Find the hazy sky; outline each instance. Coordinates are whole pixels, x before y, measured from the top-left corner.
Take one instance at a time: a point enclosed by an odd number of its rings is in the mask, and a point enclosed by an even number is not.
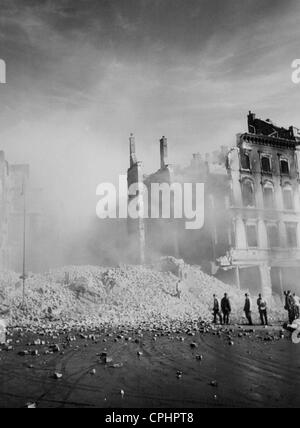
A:
[[[300,0],[33,0],[0,0],[0,57],[7,62],[7,85],[0,85],[0,148],[4,149],[10,162],[25,162],[31,164],[34,177],[49,192],[75,209],[80,207],[94,214],[95,186],[102,181],[115,181],[117,174],[126,172],[128,165],[128,137],[131,131],[136,134],[139,159],[144,160],[146,173],[159,167],[158,139],[163,135],[169,137],[171,162],[187,164],[193,152],[208,152],[223,144],[235,144],[235,134],[246,129],[246,114],[251,109],[264,118],[269,117],[283,125],[300,125],[300,87],[291,83],[291,62],[300,56]]]

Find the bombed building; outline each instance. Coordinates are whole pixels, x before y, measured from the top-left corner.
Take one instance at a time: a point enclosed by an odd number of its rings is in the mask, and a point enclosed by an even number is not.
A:
[[[27,266],[31,271],[38,271],[40,267],[37,254],[40,251],[38,243],[42,235],[42,213],[40,209],[40,189],[30,189],[30,170],[29,165],[17,165],[9,164],[5,158],[5,154],[2,150],[0,153],[0,215],[0,269],[3,270],[9,269],[18,272],[22,272],[23,266],[24,243]]]
[[[129,233],[136,236],[140,251],[137,256],[140,261],[148,260],[157,255],[169,255],[181,258],[189,263],[201,265],[205,271],[216,276],[226,282],[254,292],[263,292],[266,297],[273,295],[282,296],[285,289],[291,289],[300,292],[300,287],[297,280],[300,274],[300,215],[299,180],[300,157],[298,152],[299,132],[294,126],[287,129],[275,125],[269,120],[260,120],[250,111],[248,118],[248,131],[238,135],[236,144],[231,148],[223,147],[218,151],[208,155],[194,154],[190,166],[183,168],[168,164],[168,141],[164,136],[160,141],[160,170],[146,177],[142,170],[142,163],[136,160],[134,136],[130,137],[130,167],[128,171],[128,185],[138,182],[143,182],[147,189],[151,183],[205,183],[205,198],[204,202],[205,218],[204,227],[200,230],[185,230],[184,219],[147,219],[129,220]]]

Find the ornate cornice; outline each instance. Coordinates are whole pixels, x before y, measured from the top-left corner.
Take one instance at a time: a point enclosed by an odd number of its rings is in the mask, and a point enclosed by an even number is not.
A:
[[[273,147],[280,147],[285,149],[288,148],[292,150],[296,150],[296,148],[298,145],[297,141],[280,138],[262,135],[246,133],[245,133],[240,136],[240,138],[241,142],[252,143],[252,144],[263,145]]]

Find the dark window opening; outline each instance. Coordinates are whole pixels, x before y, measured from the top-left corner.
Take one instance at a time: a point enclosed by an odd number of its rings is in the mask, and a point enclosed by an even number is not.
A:
[[[243,170],[250,170],[251,168],[250,161],[250,157],[249,153],[242,151],[241,154],[241,166]]]
[[[284,209],[289,210],[293,210],[294,206],[293,201],[293,194],[291,189],[284,189],[283,192],[283,199]]]
[[[255,207],[255,202],[254,191],[252,183],[247,181],[248,182],[244,182],[242,186],[242,191],[243,205],[246,207]]]
[[[297,224],[295,223],[286,223],[287,242],[288,249],[289,248],[297,248],[298,244],[297,235]]]
[[[269,247],[272,248],[277,248],[280,246],[279,241],[279,230],[277,225],[275,224],[270,224],[268,225],[267,226],[268,239]]]
[[[246,225],[247,240],[248,246],[249,247],[255,248],[258,247],[257,230],[257,226],[255,225]]]
[[[270,209],[268,210],[274,209],[274,193],[272,188],[270,187],[264,187],[263,192],[264,201],[264,205],[265,209]]]
[[[285,175],[289,175],[289,165],[288,161],[284,160],[282,160],[280,161],[281,173]]]
[[[271,163],[270,158],[266,157],[262,157],[262,162],[261,160],[262,167],[262,171],[266,173],[271,173]]]

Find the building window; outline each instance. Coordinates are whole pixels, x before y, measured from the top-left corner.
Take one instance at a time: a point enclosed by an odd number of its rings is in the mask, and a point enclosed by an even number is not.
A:
[[[245,151],[241,151],[241,168],[244,170],[248,170],[249,172],[251,168],[250,159],[250,155],[249,153]]]
[[[270,174],[271,172],[271,159],[269,157],[265,156],[263,156],[261,160],[261,162],[262,172]]]
[[[269,248],[277,248],[280,246],[279,239],[279,230],[277,225],[275,224],[267,224],[267,231]]]
[[[274,209],[275,205],[274,200],[274,189],[271,183],[267,183],[263,188],[264,207],[266,209],[270,210]]]
[[[285,159],[281,159],[280,162],[280,166],[281,174],[284,175],[289,175],[289,162],[286,160]]]
[[[294,206],[293,199],[293,192],[291,186],[285,186],[287,187],[283,188],[283,201],[284,209],[287,210],[293,210]]]
[[[248,180],[242,183],[242,191],[243,205],[246,207],[255,207],[256,203],[255,205],[254,187],[252,182]]]
[[[286,224],[287,244],[288,248],[296,248],[298,247],[297,232],[297,224],[295,223],[286,223]]]
[[[248,247],[253,248],[257,248],[258,246],[257,230],[257,226],[254,224],[246,224],[246,231]]]

